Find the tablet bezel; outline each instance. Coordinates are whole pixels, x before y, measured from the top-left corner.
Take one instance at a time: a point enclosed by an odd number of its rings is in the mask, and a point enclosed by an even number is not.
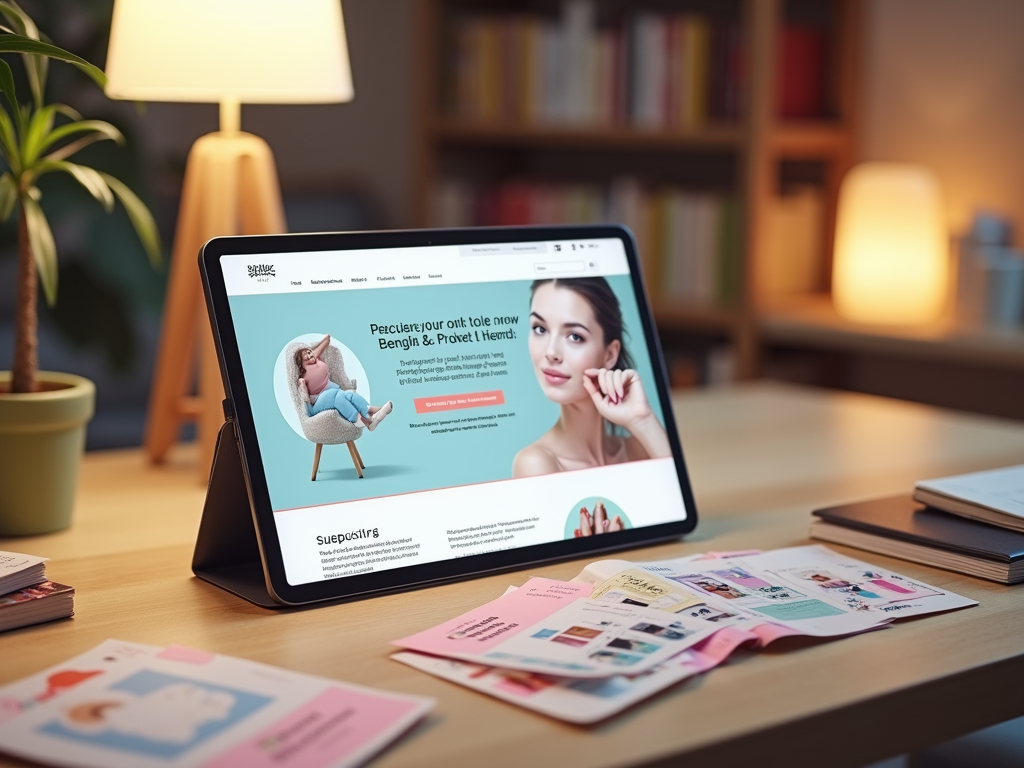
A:
[[[628,229],[617,224],[544,227],[503,227],[218,237],[207,242],[200,251],[199,264],[229,409],[234,419],[268,592],[285,606],[360,597],[556,561],[565,560],[678,538],[693,531],[697,523],[697,512],[674,419],[664,361],[642,277],[634,239]],[[628,262],[645,341],[655,375],[655,385],[671,446],[687,519],[592,537],[582,537],[296,585],[287,581],[266,479],[220,262],[221,256],[279,254],[321,251],[590,239],[616,238],[622,241]]]

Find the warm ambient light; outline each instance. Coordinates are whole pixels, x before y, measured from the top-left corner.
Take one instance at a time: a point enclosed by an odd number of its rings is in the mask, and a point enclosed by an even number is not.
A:
[[[219,102],[229,96],[242,103],[321,103],[349,101],[354,97],[340,0],[120,0],[116,1],[114,8],[106,71],[109,81],[105,92],[112,98],[151,101]]]
[[[152,460],[159,462],[177,439],[181,421],[196,420],[201,451],[200,474],[206,480],[223,415],[220,403],[224,395],[216,354],[203,305],[195,258],[203,242],[217,235],[280,233],[286,230],[275,165],[269,146],[259,137],[240,131],[240,103],[287,104],[344,102],[354,98],[340,0],[115,0],[107,62],[107,95],[121,99],[220,103],[220,131],[199,138],[193,146],[187,163],[144,444]],[[198,397],[189,397],[193,382],[197,381]],[[296,125],[296,139],[302,141],[301,125]],[[306,147],[307,152],[325,151],[320,147]]]
[[[832,294],[835,308],[844,318],[858,322],[896,325],[924,323],[938,318],[945,304],[948,283],[947,238],[938,179],[927,169],[916,165],[892,163],[864,163],[853,168],[844,179],[840,191],[837,215]]]

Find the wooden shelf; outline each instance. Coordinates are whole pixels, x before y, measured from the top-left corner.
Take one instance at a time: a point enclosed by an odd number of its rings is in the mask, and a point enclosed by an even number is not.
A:
[[[655,320],[661,330],[686,331],[721,332],[727,334],[735,333],[740,321],[738,310],[714,307],[697,308],[693,307],[681,307],[677,305],[668,305],[655,299],[652,301]]]
[[[769,141],[772,148],[776,154],[787,159],[816,159],[824,157],[832,157],[849,151],[851,133],[849,129],[835,122],[808,122],[806,123],[784,123],[776,126],[772,129]]]
[[[1002,330],[982,328],[966,328],[949,321],[942,321],[926,326],[902,327],[871,326],[847,321],[838,316],[827,296],[817,296],[760,311],[756,322],[759,335],[764,342],[799,347],[922,359],[939,362],[979,364],[1003,368],[1024,369],[1024,329]]]
[[[719,148],[732,149],[739,147],[742,141],[741,126],[720,124],[685,130],[646,130],[630,127],[560,126],[516,124],[483,123],[447,118],[435,118],[432,127],[433,138],[439,142],[460,145],[550,147],[578,146],[646,150],[670,149],[674,150]]]
[[[447,12],[459,11],[469,0],[421,0],[416,37],[423,56],[417,61],[418,125],[416,201],[418,219],[425,226],[430,225],[438,182],[447,174],[475,179],[480,169],[492,184],[511,178],[542,177],[548,170],[561,181],[607,179],[626,175],[652,187],[669,179],[699,191],[731,190],[738,203],[740,249],[735,308],[684,308],[655,300],[654,314],[660,328],[726,338],[735,349],[739,378],[757,375],[762,344],[789,343],[817,349],[859,345],[872,349],[916,343],[922,354],[934,355],[934,340],[910,342],[907,336],[858,330],[816,317],[785,312],[759,314],[764,270],[771,262],[769,248],[772,205],[779,190],[781,161],[820,161],[823,166],[820,181],[825,206],[822,243],[831,242],[840,179],[853,162],[857,121],[863,0],[829,0],[832,25],[829,41],[828,101],[837,116],[829,120],[781,121],[776,117],[777,99],[776,68],[780,25],[786,20],[786,0],[741,0],[735,4],[747,63],[740,119],[677,130],[617,126],[530,124],[515,120],[480,120],[443,114],[438,66],[450,49],[442,49],[441,22]],[[973,342],[954,335],[944,337],[943,344],[970,354],[999,358],[1004,352],[970,352]],[[688,0],[658,0],[658,13],[684,13],[693,11]],[[625,14],[637,13],[631,2],[615,0],[610,5]],[[501,2],[496,8],[511,14],[520,4]],[[831,249],[824,249],[822,259],[827,273]]]

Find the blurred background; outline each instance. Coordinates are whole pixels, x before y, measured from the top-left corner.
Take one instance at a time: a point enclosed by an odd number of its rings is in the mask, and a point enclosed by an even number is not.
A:
[[[1019,97],[1024,79],[1024,2],[1003,0],[342,0],[356,99],[333,105],[242,106],[242,128],[266,139],[275,153],[289,231],[612,221],[627,223],[636,235],[674,387],[716,387],[755,377],[877,394],[992,415],[1024,419],[1024,259],[1018,249],[1024,212],[1024,103]],[[122,209],[109,217],[70,179],[53,175],[41,183],[61,256],[59,304],[41,310],[40,367],[84,375],[97,382],[97,414],[87,430],[90,450],[141,444],[168,273],[151,269]],[[912,163],[933,173],[941,192],[942,258],[952,277],[937,317],[907,325],[852,321],[833,306],[834,245],[843,176],[858,163]],[[114,102],[75,68],[53,65],[49,97],[121,128],[128,149],[98,144],[83,151],[81,159],[126,181],[151,206],[169,255],[188,151],[198,137],[218,129],[218,105]],[[52,41],[104,67],[113,0],[21,0]],[[1019,765],[1021,723],[1015,721],[915,757],[918,765]],[[0,226],[0,369],[11,359],[16,246],[13,222]]]
[[[356,97],[350,104],[242,107],[242,128],[267,139],[275,154],[290,232],[484,224],[613,221],[627,222],[637,236],[673,382],[676,387],[719,386],[744,378],[768,377],[1019,418],[1024,417],[1024,333],[1016,280],[1024,297],[1024,268],[1013,231],[1024,212],[1024,107],[1017,97],[1024,72],[1024,50],[1015,37],[1024,26],[1024,5],[1012,0],[535,0],[343,0]],[[84,374],[98,383],[98,412],[88,429],[90,449],[140,444],[167,275],[151,270],[123,212],[109,218],[73,181],[54,177],[43,184],[61,256],[61,300],[41,317],[41,368]],[[908,327],[849,322],[834,311],[830,300],[833,242],[841,178],[862,161],[913,162],[933,171],[940,185],[953,282],[940,318]],[[97,144],[81,157],[125,180],[154,210],[169,254],[187,153],[195,139],[218,128],[217,105],[113,102],[73,67],[51,67],[50,97],[122,128],[129,150]],[[54,42],[104,66],[112,0],[24,0],[24,6]],[[15,232],[10,223],[0,229],[0,286],[14,286]],[[10,360],[13,290],[0,290],[0,361]],[[971,297],[956,285],[967,264],[981,288]],[[997,293],[1006,306],[999,316],[985,313]]]

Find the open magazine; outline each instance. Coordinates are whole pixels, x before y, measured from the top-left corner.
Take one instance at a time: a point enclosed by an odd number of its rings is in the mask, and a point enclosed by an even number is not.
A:
[[[978,604],[973,600],[839,554],[820,546],[805,546],[734,557],[697,556],[643,563],[609,559],[590,564],[571,583],[535,578],[480,608],[394,643],[404,649],[391,658],[426,672],[559,719],[577,723],[598,722],[670,686],[722,663],[742,644],[757,649],[786,636],[838,637],[888,627],[895,618],[925,615]]]

